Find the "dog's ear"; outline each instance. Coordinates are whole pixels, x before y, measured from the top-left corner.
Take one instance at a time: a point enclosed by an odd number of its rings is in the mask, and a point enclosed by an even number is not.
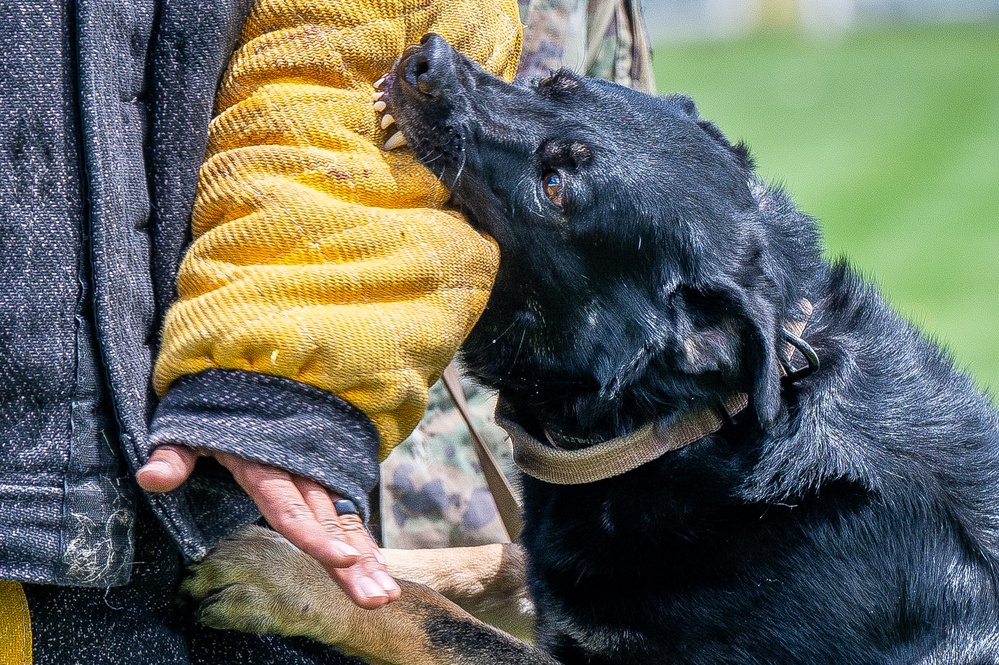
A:
[[[669,107],[679,110],[697,124],[707,135],[733,155],[741,167],[750,171],[755,170],[755,163],[747,145],[741,141],[735,144],[731,143],[721,130],[715,124],[700,117],[696,104],[689,96],[674,94],[662,98]]]
[[[760,423],[765,426],[772,421],[779,410],[781,398],[781,382],[777,348],[776,330],[778,325],[769,309],[770,315],[757,313],[746,319],[746,324],[742,360],[745,366],[745,372],[751,383],[751,401]]]
[[[723,321],[709,325],[688,329],[682,336],[682,343],[680,364],[683,371],[689,374],[698,375],[728,371],[738,363],[739,345],[740,335],[735,323],[731,321]]]
[[[719,144],[734,155],[740,166],[745,169],[751,171],[755,169],[755,164],[751,154],[747,145],[741,141],[733,145],[717,126],[712,122],[705,120],[698,120],[697,123],[701,129]]]
[[[693,99],[688,96],[681,94],[671,94],[660,97],[664,104],[678,110],[692,119],[696,121],[700,119],[699,113],[696,104]]]
[[[777,355],[777,326],[772,308],[762,302],[753,302],[752,296],[733,286],[711,294],[709,298],[718,314],[709,323],[691,324],[681,335],[683,341],[682,358],[683,369],[692,374],[703,374],[715,372],[732,375],[748,390],[759,421],[764,425],[772,421],[780,407],[781,391],[779,362]],[[705,304],[696,304],[694,309],[702,308]]]

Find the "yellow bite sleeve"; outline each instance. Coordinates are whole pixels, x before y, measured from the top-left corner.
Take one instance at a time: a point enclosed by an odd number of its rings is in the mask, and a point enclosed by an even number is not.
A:
[[[21,584],[11,581],[0,580],[0,662],[4,665],[31,665],[33,661],[32,656],[32,643],[31,620],[27,600]]]
[[[214,368],[244,370],[295,379],[339,395],[365,413],[378,429],[383,457],[415,427],[425,408],[428,387],[440,374],[485,307],[500,255],[494,241],[472,229],[459,214],[441,208],[449,196],[443,186],[405,150],[388,153],[379,148],[387,137],[372,106],[372,82],[388,71],[403,48],[434,31],[493,73],[512,80],[520,53],[521,33],[516,0],[256,0],[220,87],[192,217],[193,241],[178,271],[178,298],[166,315],[153,387],[161,397],[178,377]]]

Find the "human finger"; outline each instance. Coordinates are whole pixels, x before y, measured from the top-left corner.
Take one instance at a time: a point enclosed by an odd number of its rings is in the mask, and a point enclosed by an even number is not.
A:
[[[185,446],[170,444],[164,444],[153,451],[149,459],[136,473],[136,481],[142,489],[151,492],[165,492],[173,490],[180,486],[190,475],[195,465],[198,455],[197,450]]]
[[[323,525],[329,537],[344,543],[359,552],[359,557],[355,563],[347,567],[324,564],[328,572],[358,605],[371,610],[399,597],[401,593],[399,586],[389,574],[376,544],[364,525],[352,501],[342,499],[340,495],[327,489],[313,480],[293,474],[293,481],[317,518]]]
[[[263,516],[275,531],[280,533],[297,547],[327,566],[346,567],[356,562],[361,553],[341,540],[327,538],[325,527],[320,523],[292,480],[292,474],[282,469],[244,459],[227,453],[214,453],[215,457],[231,472],[234,478],[254,501]]]

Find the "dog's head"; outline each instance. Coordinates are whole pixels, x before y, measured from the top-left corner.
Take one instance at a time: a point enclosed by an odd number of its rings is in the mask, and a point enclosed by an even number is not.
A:
[[[714,125],[701,119],[691,99],[681,96],[658,98],[563,71],[534,83],[510,85],[488,74],[433,34],[404,53],[391,84],[391,111],[415,153],[452,190],[453,202],[475,226],[494,237],[502,248],[499,272],[488,307],[463,349],[467,365],[480,378],[549,419],[577,421],[587,428],[624,430],[671,409],[686,409],[741,389],[751,394],[759,417],[769,420],[779,405],[776,332],[801,295],[797,286],[818,254],[810,222],[799,215],[789,222],[784,198],[768,199],[773,210],[765,211],[746,148],[731,144]]]

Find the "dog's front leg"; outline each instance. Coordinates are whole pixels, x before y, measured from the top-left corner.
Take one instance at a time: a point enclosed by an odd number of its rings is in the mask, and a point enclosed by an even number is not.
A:
[[[197,618],[208,626],[253,632],[312,637],[372,663],[394,665],[498,664],[557,665],[556,661],[541,650],[481,622],[427,586],[401,580],[402,598],[376,610],[359,609],[338,587],[319,564],[272,531],[253,527],[220,544],[186,581],[183,589],[201,603]]]
[[[533,640],[535,623],[535,610],[525,584],[525,561],[522,547],[513,543],[467,547],[407,550],[382,549],[390,572],[394,577],[426,585],[480,620],[522,639]]]

